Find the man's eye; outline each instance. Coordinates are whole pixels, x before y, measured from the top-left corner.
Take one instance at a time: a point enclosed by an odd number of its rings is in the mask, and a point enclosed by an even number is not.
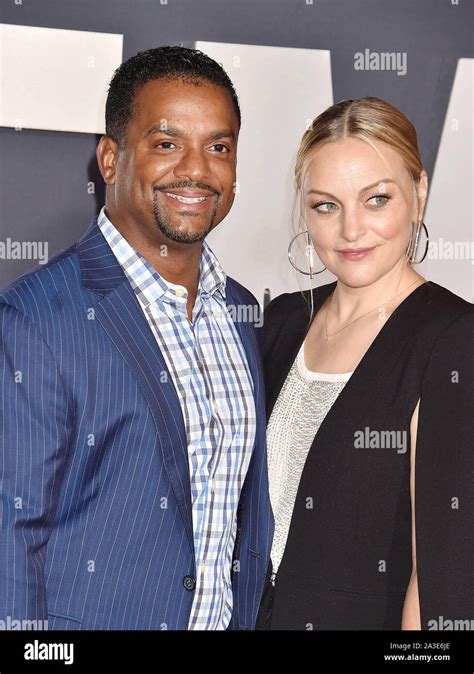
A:
[[[318,212],[323,213],[327,213],[331,212],[336,208],[337,208],[336,204],[332,202],[319,202],[312,206],[312,209],[317,211]]]
[[[222,144],[215,144],[211,147],[216,148],[221,148],[216,151],[219,153],[224,153],[229,152],[229,148],[226,146]]]
[[[172,149],[169,147],[162,147],[165,146],[174,146],[174,143],[173,143],[169,141],[162,141],[154,145],[154,147],[161,147],[164,149]]]

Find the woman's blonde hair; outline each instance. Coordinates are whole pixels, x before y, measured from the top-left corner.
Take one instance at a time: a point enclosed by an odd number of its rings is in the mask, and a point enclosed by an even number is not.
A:
[[[308,168],[315,151],[327,143],[347,138],[358,138],[370,144],[385,164],[391,175],[391,169],[383,155],[372,141],[382,141],[398,152],[412,180],[415,189],[423,169],[419,151],[416,129],[406,116],[394,106],[384,100],[374,97],[366,97],[355,100],[345,100],[332,105],[314,119],[303,135],[297,154],[295,168],[295,202],[293,208],[294,235],[306,231],[303,188]],[[410,249],[414,233],[413,229],[408,249]],[[295,218],[295,208],[298,212]]]

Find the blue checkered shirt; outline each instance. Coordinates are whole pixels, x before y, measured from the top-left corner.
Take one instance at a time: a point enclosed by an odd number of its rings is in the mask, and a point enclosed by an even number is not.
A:
[[[255,440],[256,418],[252,379],[243,346],[225,302],[226,276],[207,243],[203,243],[198,292],[190,323],[187,313],[187,292],[185,288],[167,281],[131,246],[110,221],[102,208],[98,218],[98,225],[132,286],[167,365],[181,405],[187,435],[196,567],[196,588],[188,626],[190,630],[225,630],[230,622],[233,604],[231,570],[237,525],[237,510],[242,486],[248,469]]]

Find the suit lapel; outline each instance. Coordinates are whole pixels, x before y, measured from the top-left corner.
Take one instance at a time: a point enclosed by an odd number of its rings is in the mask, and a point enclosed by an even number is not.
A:
[[[253,391],[256,411],[256,437],[253,451],[246,477],[243,484],[240,496],[237,516],[238,520],[238,530],[233,559],[238,559],[240,555],[240,536],[239,532],[250,526],[249,531],[249,545],[254,550],[260,550],[259,533],[259,527],[249,518],[256,513],[246,506],[248,491],[257,484],[261,485],[261,472],[263,466],[266,471],[266,445],[265,438],[266,430],[265,407],[265,395],[263,370],[256,330],[252,322],[235,320],[234,323],[244,348],[254,387]],[[239,292],[230,278],[226,286],[226,303],[229,308],[233,307],[234,309],[240,305],[248,308],[245,299],[241,297]]]
[[[95,307],[95,316],[129,367],[137,381],[150,409],[159,439],[164,463],[185,527],[191,549],[194,553],[190,479],[186,432],[179,400],[165,361],[132,288],[94,219],[89,229],[78,244],[78,250],[83,286],[103,296]]]
[[[252,321],[245,321],[235,320],[234,323],[243,345],[254,384],[254,396],[257,414],[261,405],[263,405],[263,372],[261,360],[258,356],[259,352],[259,347],[257,342],[256,333]],[[228,279],[226,286],[226,307],[234,309],[243,304],[240,300],[239,294],[232,285],[232,280]]]

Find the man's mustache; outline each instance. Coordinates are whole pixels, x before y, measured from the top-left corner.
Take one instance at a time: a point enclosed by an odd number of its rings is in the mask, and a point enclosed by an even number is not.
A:
[[[189,181],[179,183],[172,183],[164,185],[157,185],[153,186],[153,192],[160,191],[167,191],[175,189],[190,189],[194,188],[207,191],[218,196],[220,195],[220,192],[209,186],[201,182],[193,183]]]

